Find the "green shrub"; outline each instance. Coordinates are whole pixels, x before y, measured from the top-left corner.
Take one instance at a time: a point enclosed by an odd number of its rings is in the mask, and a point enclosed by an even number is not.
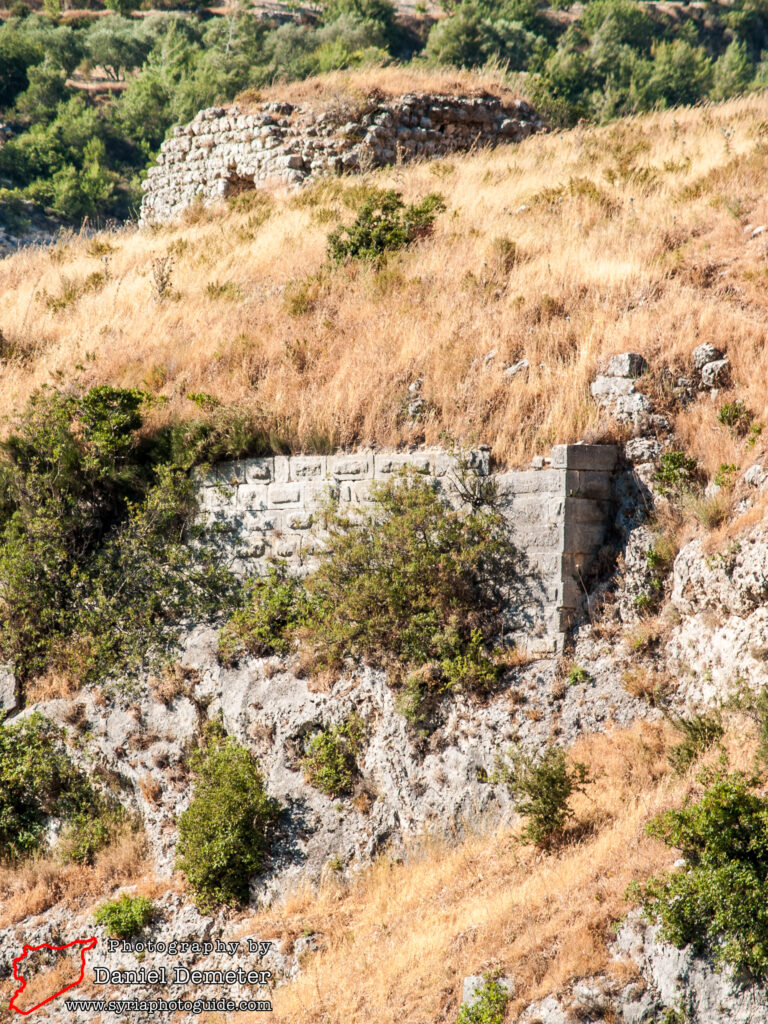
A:
[[[576,685],[580,683],[584,683],[589,681],[591,677],[588,671],[581,666],[577,665],[574,665],[568,675],[568,685]]]
[[[308,614],[300,636],[313,647],[320,665],[339,666],[348,655],[380,665],[396,663],[411,670],[432,662],[440,666],[434,685],[486,689],[499,674],[486,647],[502,630],[504,609],[517,584],[518,555],[508,538],[503,518],[493,510],[456,510],[444,503],[430,482],[413,472],[371,488],[371,507],[344,514],[333,508],[328,515],[330,535],[321,553],[318,570],[307,579]]]
[[[270,567],[267,575],[250,583],[248,589],[248,599],[245,607],[237,610],[220,632],[218,643],[218,658],[226,665],[233,666],[244,652],[259,657],[271,654],[286,654],[290,649],[295,631],[306,616],[306,600],[304,586],[300,580],[287,574],[285,567]]]
[[[445,209],[445,203],[438,194],[430,194],[419,203],[406,206],[397,190],[374,190],[364,200],[352,225],[339,227],[328,236],[328,255],[331,260],[338,262],[348,259],[378,259],[388,252],[397,250],[409,245],[417,238],[429,233],[437,213]]]
[[[591,779],[587,766],[579,761],[569,767],[564,751],[549,745],[539,759],[515,750],[510,751],[506,759],[500,758],[489,780],[504,783],[517,801],[517,811],[526,818],[527,822],[521,834],[524,839],[542,847],[551,846],[560,838],[567,822],[574,815],[567,803],[574,794],[584,792]]]
[[[716,486],[725,489],[733,489],[735,478],[738,472],[738,466],[734,464],[729,464],[721,463],[712,480]]]
[[[117,938],[127,939],[139,932],[152,918],[156,912],[156,908],[152,900],[146,897],[124,894],[118,899],[106,902],[97,909],[93,916],[96,924],[104,926],[110,935]]]
[[[692,483],[695,479],[698,469],[697,459],[687,456],[684,452],[675,450],[662,454],[660,461],[660,467],[655,476],[658,483],[667,488],[679,488]]]
[[[705,789],[700,799],[679,810],[669,811],[653,819],[647,827],[648,834],[681,851],[686,866],[631,887],[629,895],[640,900],[649,919],[662,924],[661,937],[678,947],[689,945],[711,952],[717,964],[727,964],[761,979],[768,971],[768,800],[754,791],[761,781],[742,772],[728,773],[720,767],[702,772],[697,778]]]
[[[195,790],[190,805],[180,816],[176,868],[184,873],[200,908],[207,911],[223,904],[239,904],[247,901],[250,878],[263,867],[269,847],[271,830],[279,811],[278,805],[265,792],[263,779],[254,755],[230,737],[223,737],[210,730],[205,745],[190,758]]]
[[[60,730],[36,711],[21,722],[0,725],[0,858],[13,858],[32,852],[41,846],[49,817],[62,818],[65,824],[58,851],[68,860],[90,863],[96,852],[108,842],[117,823],[125,818],[120,807],[94,791],[84,774],[72,764],[61,742]]]
[[[754,418],[741,400],[734,400],[723,404],[718,411],[718,422],[730,428],[735,435],[739,436],[745,436],[748,432]]]
[[[470,1005],[461,1005],[456,1024],[503,1024],[509,997],[508,993],[493,975],[486,973],[483,977],[484,985],[477,991],[475,1001]]]
[[[679,774],[684,774],[693,763],[725,734],[721,715],[717,710],[700,714],[693,714],[687,718],[666,716],[678,732],[682,733],[684,739],[672,748],[668,756],[669,762]]]
[[[365,726],[359,715],[354,712],[344,723],[316,734],[308,742],[305,753],[301,761],[306,780],[327,795],[332,797],[348,794],[351,790],[357,768],[357,758],[361,752],[365,741]]]

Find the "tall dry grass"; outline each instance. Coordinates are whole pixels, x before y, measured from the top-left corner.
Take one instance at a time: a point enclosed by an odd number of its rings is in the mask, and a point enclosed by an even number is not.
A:
[[[572,980],[607,970],[626,978],[632,967],[614,961],[609,947],[614,927],[631,906],[624,896],[628,884],[672,865],[676,853],[645,834],[644,824],[657,813],[690,799],[699,790],[694,768],[683,779],[673,775],[667,761],[668,746],[679,739],[666,724],[639,723],[631,729],[580,739],[572,754],[589,765],[597,780],[574,804],[576,820],[569,843],[557,854],[547,856],[519,843],[516,831],[507,828],[468,838],[456,846],[436,841],[424,843],[404,864],[381,860],[349,886],[294,894],[283,906],[243,923],[242,935],[281,936],[287,947],[304,932],[320,933],[322,950],[307,957],[301,977],[273,993],[274,1019],[282,1024],[383,1024],[455,1021],[464,976],[498,968],[515,978],[515,996],[506,1015],[510,1022],[530,1000],[566,990]],[[755,744],[742,724],[733,722],[725,742],[734,768],[748,766]]]
[[[655,373],[646,385],[667,405],[671,382],[688,369],[691,350],[705,340],[727,350],[733,363],[735,391],[758,419],[768,423],[765,232],[751,239],[744,226],[768,223],[765,192],[767,97],[761,94],[705,108],[683,109],[536,137],[517,145],[370,173],[365,182],[400,189],[409,201],[439,189],[448,202],[432,236],[379,268],[357,264],[329,269],[325,254],[326,235],[338,218],[352,216],[332,185],[293,195],[271,192],[268,205],[193,213],[172,227],[140,231],[130,228],[89,239],[74,236],[49,249],[29,249],[0,261],[0,328],[3,333],[0,400],[7,411],[19,406],[36,386],[73,381],[142,386],[168,399],[154,414],[157,421],[196,412],[186,394],[199,390],[258,409],[276,439],[298,450],[339,446],[438,443],[447,435],[465,443],[487,442],[501,463],[521,464],[553,443],[600,435],[599,414],[589,395],[589,382],[605,358],[627,348],[645,353]],[[717,422],[718,405],[706,396],[674,416],[683,441],[713,474],[722,461],[743,464],[752,455]],[[174,261],[168,298],[154,300],[152,259],[170,255]],[[423,377],[424,417],[413,424],[407,415],[408,384]],[[528,374],[505,378],[504,366],[524,358],[531,364]],[[516,243],[516,259],[500,259],[499,237]]]
[[[110,844],[97,854],[93,865],[66,864],[52,856],[36,856],[17,864],[0,865],[0,928],[7,928],[22,920],[39,914],[55,905],[76,909],[122,885],[143,879],[150,871],[144,835],[139,832],[126,830],[117,834]]]

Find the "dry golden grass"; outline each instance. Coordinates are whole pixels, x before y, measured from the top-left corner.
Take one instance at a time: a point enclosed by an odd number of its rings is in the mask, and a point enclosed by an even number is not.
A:
[[[500,462],[520,465],[555,442],[573,441],[598,429],[599,414],[589,395],[589,381],[607,356],[629,348],[644,353],[655,371],[645,385],[664,401],[670,390],[660,368],[672,367],[672,377],[688,369],[691,350],[705,340],[727,349],[733,363],[735,391],[759,421],[768,422],[765,233],[752,239],[743,228],[768,222],[765,191],[767,96],[760,94],[704,108],[677,110],[527,139],[523,144],[369,173],[367,183],[399,188],[409,201],[437,188],[448,202],[432,236],[379,268],[358,264],[328,269],[325,238],[338,217],[351,217],[332,183],[293,196],[271,192],[267,217],[264,208],[209,210],[159,231],[126,229],[92,239],[73,237],[48,250],[27,250],[0,261],[0,324],[3,334],[0,400],[11,411],[42,383],[79,382],[145,386],[169,400],[154,412],[155,422],[196,413],[186,394],[199,390],[259,410],[275,438],[298,450],[367,444],[441,443],[445,432],[464,442],[487,442]],[[718,404],[706,396],[675,416],[678,431],[711,476],[723,461],[745,466],[752,454],[717,421]],[[328,80],[321,88],[410,87],[412,71],[377,72]],[[174,259],[169,299],[153,300],[152,259],[169,255]],[[409,382],[422,376],[427,415],[414,425],[405,413]],[[498,258],[500,236],[516,242],[518,257],[511,267]],[[532,365],[527,376],[504,378],[504,366],[523,357]]]
[[[64,864],[52,857],[35,857],[13,866],[0,866],[0,928],[5,928],[19,921],[36,915],[55,905],[76,909],[119,886],[142,879],[149,871],[144,838],[141,833],[127,830],[118,834],[110,844],[97,855],[93,865]]]
[[[284,101],[312,106],[350,102],[374,96],[397,96],[411,92],[469,95],[479,96],[485,93],[493,93],[507,101],[516,99],[521,94],[510,87],[510,78],[502,68],[476,72],[455,69],[421,68],[409,64],[383,67],[374,65],[362,69],[342,70],[290,83],[282,83],[258,91],[262,101]],[[250,91],[235,100],[245,111],[249,101],[255,101],[255,95]]]
[[[423,844],[405,864],[381,860],[348,886],[293,894],[280,909],[266,912],[244,923],[242,935],[279,936],[288,945],[305,931],[321,933],[323,949],[307,958],[301,978],[273,993],[274,1019],[284,1024],[370,1024],[455,1021],[463,977],[497,967],[514,976],[517,990],[506,1019],[513,1020],[528,1000],[564,990],[570,980],[604,970],[627,971],[627,966],[613,964],[606,944],[612,936],[611,926],[630,908],[625,896],[627,884],[671,865],[676,853],[646,836],[643,827],[650,817],[691,797],[697,790],[693,770],[682,779],[671,774],[665,755],[676,736],[666,724],[641,723],[629,730],[581,739],[572,752],[597,774],[597,782],[573,804],[578,816],[569,842],[558,854],[547,856],[520,844],[513,830],[505,829],[474,836],[455,846],[435,841]],[[755,746],[742,723],[734,723],[725,741],[734,767],[747,767]]]

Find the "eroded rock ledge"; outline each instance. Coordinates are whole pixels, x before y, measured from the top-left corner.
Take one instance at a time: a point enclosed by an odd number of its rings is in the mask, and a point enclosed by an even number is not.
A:
[[[322,111],[286,103],[263,103],[254,113],[244,114],[236,107],[203,109],[190,124],[176,127],[161,148],[157,164],[148,171],[141,211],[141,223],[162,223],[173,219],[195,202],[214,203],[242,191],[275,183],[298,184],[323,173],[353,172],[420,157],[430,157],[505,142],[517,142],[546,126],[535,110],[523,100],[505,101],[491,94],[475,97],[418,93],[380,101],[374,98],[356,107],[344,105]]]

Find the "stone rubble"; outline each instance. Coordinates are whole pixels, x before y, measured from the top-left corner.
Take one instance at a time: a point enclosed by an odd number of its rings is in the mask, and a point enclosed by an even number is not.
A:
[[[287,103],[265,103],[253,114],[244,114],[236,107],[214,107],[200,111],[191,123],[174,128],[170,138],[163,143],[156,165],[150,168],[144,183],[140,223],[163,223],[172,220],[194,203],[212,204],[245,191],[273,184],[298,185],[327,173],[357,172],[386,164],[438,156],[482,146],[518,141],[545,129],[544,122],[528,103],[522,100],[506,102],[491,94],[475,97],[413,93],[386,100],[372,98],[357,108],[350,106],[320,111]]]

